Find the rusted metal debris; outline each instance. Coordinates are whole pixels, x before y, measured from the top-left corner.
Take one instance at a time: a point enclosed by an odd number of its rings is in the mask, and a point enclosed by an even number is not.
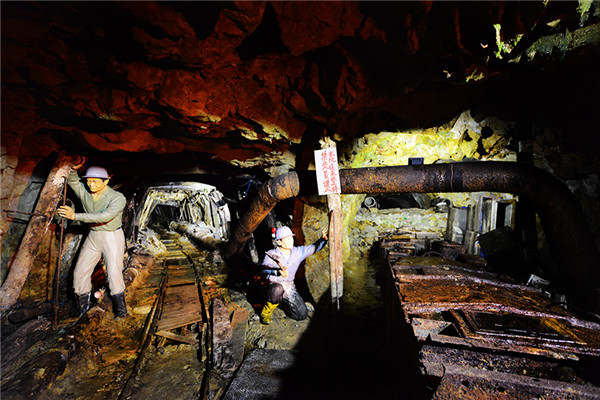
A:
[[[474,400],[483,399],[531,399],[566,400],[597,399],[600,394],[598,390],[587,386],[551,380],[539,379],[521,375],[479,369],[460,367],[452,365],[447,368],[433,399],[438,400],[470,399]]]
[[[467,264],[439,257],[418,257],[414,254],[427,254],[430,243],[399,233],[382,237],[380,241],[383,265],[388,269],[388,282],[384,290],[392,347],[397,349],[410,343],[412,357],[421,376],[423,387],[434,387],[430,397],[437,399],[463,398],[474,399],[503,398],[600,398],[600,324],[580,319],[547,296],[542,290],[517,284],[506,277],[487,270],[479,263]]]

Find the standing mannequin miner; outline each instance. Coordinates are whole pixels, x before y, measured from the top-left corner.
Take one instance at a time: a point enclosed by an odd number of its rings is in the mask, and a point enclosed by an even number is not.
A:
[[[277,248],[268,251],[262,264],[264,273],[267,277],[267,303],[263,306],[260,316],[261,323],[270,324],[273,310],[281,303],[284,310],[289,317],[295,320],[303,320],[307,318],[308,311],[304,301],[295,288],[294,280],[297,271],[302,261],[323,248],[327,240],[327,229],[322,230],[322,237],[313,244],[305,246],[294,246],[294,235],[289,227],[281,227],[276,230],[275,237]]]
[[[71,207],[67,206],[58,207],[58,215],[71,220],[81,221],[90,225],[90,231],[82,246],[73,274],[73,284],[77,302],[78,312],[80,316],[89,310],[90,306],[91,292],[93,288],[91,278],[95,267],[103,256],[105,261],[108,284],[112,297],[116,318],[127,317],[127,310],[124,293],[125,287],[122,271],[125,246],[125,237],[121,227],[122,221],[122,214],[126,204],[126,199],[124,195],[108,186],[109,176],[105,168],[95,166],[89,167],[82,178],[86,179],[87,187],[80,181],[77,171],[84,163],[80,162],[73,167],[67,180],[68,184],[80,199],[84,209],[85,213],[75,213]]]

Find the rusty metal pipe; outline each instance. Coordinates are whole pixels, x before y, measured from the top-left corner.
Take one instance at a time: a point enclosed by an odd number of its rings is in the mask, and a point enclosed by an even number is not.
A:
[[[224,252],[224,256],[228,258],[241,251],[245,243],[250,237],[254,231],[262,221],[275,206],[278,202],[298,195],[300,186],[299,177],[295,171],[273,178],[261,186],[256,196],[251,203],[246,213],[242,216],[232,232],[230,239]]]

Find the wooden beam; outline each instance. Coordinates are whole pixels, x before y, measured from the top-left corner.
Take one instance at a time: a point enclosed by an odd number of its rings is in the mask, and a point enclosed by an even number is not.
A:
[[[227,306],[223,300],[219,298],[214,298],[212,306],[212,369],[227,370],[232,369],[235,365],[232,343],[232,329]]]
[[[28,400],[39,399],[41,394],[64,372],[68,362],[75,353],[88,342],[91,332],[97,329],[106,311],[103,304],[92,308],[67,330],[63,336],[48,350],[20,366],[15,370],[10,372],[9,376],[3,377],[2,388],[2,399]]]
[[[38,252],[41,241],[49,227],[60,199],[65,177],[69,174],[74,161],[72,157],[60,152],[51,171],[42,189],[33,214],[24,234],[5,281],[0,289],[0,311],[5,311],[16,303]]]
[[[234,369],[240,366],[244,358],[246,333],[248,324],[249,312],[246,308],[240,307],[234,311],[231,321],[232,335],[232,345],[234,360]]]
[[[329,247],[330,279],[331,295],[333,307],[335,312],[342,312],[343,280],[343,218],[342,213],[341,194],[327,194],[327,200],[329,223],[328,241]],[[324,137],[320,142],[323,149],[336,147],[335,142],[328,137]]]
[[[1,368],[5,375],[11,363],[18,358],[29,348],[34,344],[46,337],[52,324],[47,318],[40,318],[31,320],[7,337],[2,340],[1,350],[2,358]]]
[[[192,338],[185,336],[179,335],[168,331],[160,330],[155,333],[155,334],[166,338],[188,344],[193,345],[197,343],[198,343],[198,339]]]
[[[341,304],[343,293],[343,259],[342,255],[343,225],[341,206],[341,198],[339,194],[327,195],[327,199],[329,216],[329,232],[328,236],[329,248],[330,273],[331,285],[331,292],[332,302],[336,311],[341,311]]]
[[[161,319],[158,323],[157,330],[169,330],[174,329],[192,324],[196,322],[202,322],[203,320],[202,315],[197,314],[195,315],[185,315],[173,318]]]

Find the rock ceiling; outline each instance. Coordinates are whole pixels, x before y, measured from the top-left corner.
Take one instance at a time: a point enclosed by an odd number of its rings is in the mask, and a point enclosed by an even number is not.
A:
[[[147,169],[162,167],[157,161],[142,163],[156,154],[177,156],[180,164],[240,161],[267,167],[288,150],[298,153],[298,146],[313,146],[323,132],[341,140],[379,131],[430,127],[446,123],[469,107],[527,122],[541,118],[586,129],[597,110],[599,55],[600,32],[597,2],[586,9],[574,2],[207,2],[2,2],[2,145],[9,156],[39,159],[60,148],[87,156],[134,160]]]

